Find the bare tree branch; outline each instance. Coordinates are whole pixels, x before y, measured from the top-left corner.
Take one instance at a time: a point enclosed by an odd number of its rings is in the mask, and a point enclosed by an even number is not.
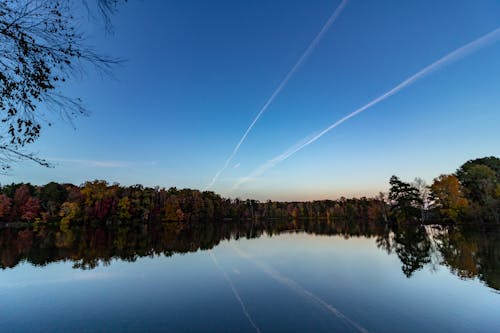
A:
[[[101,55],[87,44],[84,33],[80,31],[74,16],[77,1],[82,1],[86,4],[86,0],[0,0],[0,147],[6,158],[0,159],[1,169],[9,162],[23,159],[32,160],[43,166],[47,166],[46,162],[29,153],[20,152],[19,149],[38,140],[43,125],[51,125],[50,116],[54,114],[71,123],[76,117],[89,114],[80,99],[67,97],[60,93],[59,87],[67,81],[87,71],[90,65],[93,69],[105,74],[111,74],[112,70],[122,60]],[[96,0],[96,5],[104,20],[106,29],[110,29],[111,25],[110,16],[116,13],[119,2],[127,0]]]

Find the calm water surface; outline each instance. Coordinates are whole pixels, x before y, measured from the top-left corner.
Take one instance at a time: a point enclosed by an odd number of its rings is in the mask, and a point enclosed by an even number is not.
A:
[[[192,230],[164,227],[160,230],[119,228],[115,230],[0,230],[0,247],[3,268],[0,272],[0,332],[307,332],[498,332],[500,328],[500,295],[497,290],[500,267],[499,234],[496,230],[467,232],[440,227],[379,228],[354,231],[330,226],[299,226],[299,230],[286,230],[297,226],[288,224],[276,229],[246,230],[214,227]]]

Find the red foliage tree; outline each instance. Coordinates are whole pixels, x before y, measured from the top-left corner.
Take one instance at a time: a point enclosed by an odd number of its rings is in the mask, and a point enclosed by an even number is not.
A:
[[[3,194],[0,194],[0,219],[2,219],[2,221],[7,218],[9,217],[11,211],[12,201],[9,197]]]

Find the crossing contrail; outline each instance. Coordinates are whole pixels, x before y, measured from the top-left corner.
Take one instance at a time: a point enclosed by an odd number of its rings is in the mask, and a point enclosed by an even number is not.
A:
[[[271,168],[287,159],[299,151],[313,143],[330,131],[353,117],[361,113],[421,79],[425,76],[441,68],[450,63],[468,55],[482,48],[483,47],[496,41],[500,38],[500,27],[490,32],[459,48],[451,52],[403,81],[390,90],[361,107],[350,113],[311,137],[296,144],[281,154],[261,165],[250,174],[240,180],[233,186],[233,190],[237,188],[242,184],[253,178],[258,177]]]
[[[291,289],[298,294],[303,297],[320,305],[324,310],[342,320],[353,328],[362,333],[368,333],[368,330],[349,318],[337,309],[313,293],[303,287],[295,281],[283,275],[265,263],[258,260],[252,257],[241,250],[234,244],[233,248],[238,255],[250,261],[265,273],[275,280],[279,283]]]
[[[250,315],[244,303],[231,280],[227,274],[222,268],[219,264],[214,254],[211,251],[210,256],[215,265],[223,275],[225,279],[228,283],[236,299],[239,303],[241,307],[244,314],[248,320],[250,324],[254,327],[257,333],[261,332],[259,328],[254,321]]]
[[[311,53],[324,35],[339,16],[349,0],[342,0],[341,4],[338,6],[323,26],[322,28],[303,53],[295,64],[289,71],[261,108],[233,150],[231,154],[227,159],[224,165],[215,175],[209,184],[205,188],[205,190],[211,187],[217,180],[222,173],[229,165],[232,160],[239,150],[240,147],[256,123],[276,97],[286,85],[291,78]]]

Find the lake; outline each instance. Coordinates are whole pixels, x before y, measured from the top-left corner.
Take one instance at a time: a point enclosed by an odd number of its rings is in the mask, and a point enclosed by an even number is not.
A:
[[[169,223],[99,227],[64,227],[4,228],[0,230],[0,332],[423,332],[498,332],[500,328],[500,234],[499,228],[471,226],[394,226],[351,223],[344,221],[275,221],[255,223],[222,222],[191,226]]]

